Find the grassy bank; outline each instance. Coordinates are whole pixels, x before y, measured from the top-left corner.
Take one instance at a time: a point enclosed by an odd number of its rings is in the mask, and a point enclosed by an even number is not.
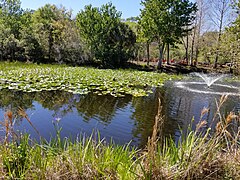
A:
[[[66,139],[61,141],[60,136],[61,130],[55,123],[58,136],[55,140],[49,142],[43,141],[40,143],[32,142],[27,135],[21,137],[16,137],[12,126],[13,116],[10,111],[6,113],[4,123],[2,124],[5,128],[6,136],[0,147],[0,174],[2,179],[240,179],[240,140],[239,115],[235,115],[231,113],[226,117],[220,116],[220,107],[215,117],[219,122],[216,128],[216,133],[211,135],[208,130],[206,133],[202,133],[201,129],[206,123],[204,120],[200,121],[195,132],[190,130],[187,137],[182,137],[181,141],[176,145],[173,139],[159,139],[164,119],[161,115],[161,107],[159,107],[159,111],[156,117],[152,135],[145,149],[140,150],[128,147],[128,145],[122,146],[111,144],[106,144],[105,141],[98,138],[100,136],[82,137],[73,142]],[[226,98],[226,96],[219,101],[219,108]],[[20,110],[20,114],[25,118],[27,118],[26,114]],[[232,126],[239,129],[236,131],[231,131]],[[204,109],[202,115],[208,110]],[[12,142],[8,141],[11,136]]]
[[[79,94],[86,94],[92,91],[98,94],[110,94],[114,96],[124,96],[125,94],[129,94],[135,96],[144,96],[151,91],[151,87],[162,86],[165,81],[168,80],[180,78],[179,76],[169,75],[162,73],[161,74],[152,72],[144,72],[133,70],[117,70],[101,69],[81,67],[72,67],[57,65],[41,65],[21,63],[17,62],[13,63],[5,62],[0,62],[0,88],[6,88],[20,90],[27,92],[30,92],[46,90],[62,90]]]

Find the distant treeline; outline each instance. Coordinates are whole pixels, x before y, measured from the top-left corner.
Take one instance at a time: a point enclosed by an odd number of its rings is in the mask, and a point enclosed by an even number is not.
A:
[[[8,0],[1,0],[0,5],[0,60],[10,60],[29,61],[45,63],[64,63],[79,64],[94,63],[105,66],[118,66],[129,59],[134,57],[134,51],[136,39],[135,33],[131,30],[127,24],[121,22],[121,15],[112,4],[108,4],[104,5],[100,8],[94,8],[91,6],[86,6],[85,9],[77,14],[76,18],[72,18],[72,13],[63,7],[48,4],[36,10],[25,10],[21,8],[21,2],[18,0],[6,1]]]
[[[61,63],[78,65],[81,64],[93,64],[104,67],[119,67],[125,64],[125,62],[131,59],[144,59],[148,61],[151,59],[155,59],[159,62],[157,67],[161,67],[163,58],[170,64],[170,59],[186,59],[188,64],[193,65],[194,61],[207,61],[210,63],[224,61],[233,62],[238,61],[239,47],[239,16],[233,24],[225,30],[222,26],[218,31],[209,31],[203,32],[202,26],[204,17],[199,16],[204,13],[203,4],[205,0],[200,0],[195,3],[185,0],[184,1],[176,0],[169,2],[161,0],[143,0],[142,3],[143,8],[139,17],[130,17],[125,20],[121,18],[121,13],[110,3],[97,7],[87,6],[73,17],[72,12],[66,9],[65,7],[48,4],[36,10],[31,10],[21,9],[21,0],[0,0],[0,60],[10,60],[27,61],[43,63]],[[239,1],[236,1],[236,10],[239,10]]]

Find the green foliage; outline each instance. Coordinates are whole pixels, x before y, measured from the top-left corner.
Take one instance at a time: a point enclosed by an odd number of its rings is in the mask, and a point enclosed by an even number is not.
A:
[[[240,2],[238,1],[239,2],[235,2],[235,9],[237,10],[238,14],[238,16],[232,25],[225,30],[222,37],[220,45],[220,50],[221,56],[222,56],[229,62],[235,63],[235,64],[240,62],[240,57],[239,59],[240,53],[240,42],[239,44],[240,37],[240,33],[239,35],[240,29],[240,16],[239,12],[240,6]],[[226,53],[227,52],[229,53]]]
[[[21,4],[20,0],[1,0],[0,3],[1,8],[0,15],[0,21],[1,25],[0,26],[0,37],[1,55],[1,59],[10,59],[12,60],[21,56],[20,52],[21,50],[20,43],[19,45],[21,27],[22,23],[23,23],[21,18],[22,12],[22,10],[20,6]]]
[[[39,42],[36,36],[37,33],[36,32],[33,25],[34,24],[33,19],[33,12],[29,11],[24,11],[22,18],[24,19],[25,24],[23,24],[21,32],[21,45],[24,49],[24,53],[23,54],[26,60],[30,61],[34,61],[38,62],[44,59],[44,55],[43,48],[40,41]]]
[[[94,60],[105,66],[109,66],[118,67],[128,60],[133,57],[133,50],[136,39],[134,32],[126,24],[121,22],[120,19],[121,15],[111,3],[104,5],[100,8],[93,7],[90,5],[85,7],[85,9],[78,13],[77,18],[77,25],[79,29],[81,36],[83,37],[91,52],[91,55]]]
[[[180,78],[172,75],[162,74],[151,72],[142,72],[131,70],[104,70],[92,68],[76,67],[72,67],[52,65],[37,65],[33,64],[11,63],[0,63],[0,66],[2,70],[0,73],[0,88],[4,88],[20,90],[27,92],[41,91],[48,90],[62,90],[79,94],[86,94],[92,91],[97,94],[110,94],[113,96],[124,96],[125,94],[129,94],[135,96],[144,96],[151,92],[151,88],[154,87],[163,85],[164,82],[172,78]]]
[[[71,17],[71,11],[68,11],[63,7],[58,8],[54,5],[48,4],[35,11],[25,10],[21,10],[21,4],[19,0],[1,0],[0,23],[0,56],[1,60],[9,60],[34,61],[39,62],[62,63],[82,64],[88,59],[87,53],[81,40],[76,26]]]
[[[214,57],[216,49],[217,41],[216,41],[218,34],[217,32],[206,32],[201,36],[199,41],[200,55],[200,60],[202,60],[202,62],[206,62],[210,63],[214,62]]]
[[[19,146],[17,142],[13,142],[8,145],[2,149],[4,153],[2,155],[3,164],[3,168],[7,171],[9,177],[13,179],[18,178],[22,179],[25,176],[29,166],[29,160],[30,158],[28,157],[29,153],[29,144],[28,142],[29,138],[28,134],[20,139],[19,144]]]
[[[197,9],[195,3],[192,3],[187,0],[182,1],[178,0],[171,1],[161,0],[146,0],[142,2],[142,3],[145,8],[142,11],[140,23],[143,29],[144,35],[150,39],[155,39],[163,41],[163,43],[169,43],[171,44],[179,40],[179,38],[183,37],[187,33],[186,27],[191,25],[195,17],[194,13],[195,13]]]
[[[159,43],[160,57],[160,62],[159,66],[161,66],[162,55],[165,44],[173,44],[176,42],[178,42],[181,37],[185,36],[188,31],[187,27],[191,25],[195,17],[194,13],[195,13],[197,9],[195,3],[189,2],[189,0],[183,0],[185,1],[177,0],[170,1],[168,0],[145,0],[141,2],[144,7],[141,13],[140,23],[143,35],[147,38],[147,41],[151,41],[155,40]]]
[[[99,133],[94,139],[95,134],[89,137],[79,137],[78,141],[71,141],[68,139],[60,140],[61,147],[54,142],[60,142],[56,140],[49,142],[43,140],[39,143],[35,142],[31,143],[31,140],[28,135],[21,137],[19,143],[11,142],[8,144],[2,144],[0,148],[1,157],[0,172],[2,178],[7,179],[57,179],[116,179],[240,179],[239,154],[239,145],[235,142],[228,142],[234,146],[230,149],[226,148],[223,142],[227,133],[219,134],[209,137],[209,131],[204,135],[190,131],[186,138],[183,138],[181,143],[176,146],[175,142],[171,139],[166,139],[162,145],[158,144],[156,151],[152,151],[153,155],[143,150],[138,150],[135,148],[130,148],[128,144],[124,146],[120,146],[113,143],[106,144],[100,137]],[[149,163],[149,157],[152,157]]]
[[[21,25],[22,23],[21,15],[22,15],[21,3],[20,0],[2,0],[0,1],[1,11],[2,9],[1,16],[2,21],[5,25],[5,26],[11,30],[10,33],[14,35],[17,38],[19,38]]]
[[[35,42],[34,47],[32,47],[33,50],[38,49],[42,50],[44,57],[48,62],[52,62],[63,63],[61,62],[70,63],[74,63],[78,64],[83,62],[84,56],[83,47],[82,49],[81,41],[74,23],[71,19],[71,12],[67,11],[64,7],[58,8],[54,5],[47,4],[33,13],[32,18],[33,23],[32,24],[33,28],[34,38],[32,42]]]

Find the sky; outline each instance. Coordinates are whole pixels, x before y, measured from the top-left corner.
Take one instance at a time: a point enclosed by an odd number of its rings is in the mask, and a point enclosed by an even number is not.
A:
[[[138,16],[140,13],[141,6],[140,4],[141,0],[93,0],[21,0],[22,8],[25,9],[31,9],[35,10],[43,6],[48,3],[50,4],[54,4],[58,6],[62,5],[68,9],[69,10],[73,10],[73,15],[76,15],[80,10],[84,9],[84,6],[91,4],[95,7],[99,7],[102,5],[107,3],[111,1],[114,6],[115,6],[117,10],[122,12],[122,18],[126,18],[134,16]]]

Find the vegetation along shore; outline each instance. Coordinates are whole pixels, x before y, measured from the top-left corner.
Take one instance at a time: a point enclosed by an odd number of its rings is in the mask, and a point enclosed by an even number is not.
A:
[[[120,13],[111,1],[97,8],[89,4],[74,14],[63,6],[50,3],[36,9],[23,9],[20,0],[0,0],[0,91],[2,90],[0,101],[0,163],[0,179],[147,179],[192,180],[203,179],[210,180],[229,179],[236,180],[240,179],[240,122],[239,105],[232,101],[227,105],[230,111],[224,106],[230,95],[235,100],[239,99],[240,25],[240,0],[218,0],[170,0],[142,0],[139,15],[123,19]],[[145,135],[144,147],[131,146],[131,142],[120,145],[101,136],[101,132],[92,130],[91,136],[80,134],[73,138],[66,136],[62,137],[63,129],[58,111],[64,111],[62,118],[68,113],[75,113],[72,117],[84,121],[81,125],[92,125],[99,124],[104,128],[110,126],[116,114],[128,112],[119,118],[131,116],[128,128],[134,137]],[[236,80],[233,84],[223,80],[214,90],[214,84],[199,90],[205,84],[200,80],[188,82],[197,77],[192,77],[183,82],[184,74],[195,72],[208,72],[233,73],[237,76],[227,76],[229,81]],[[41,135],[28,113],[29,108],[34,111],[41,106],[41,115],[52,110],[54,115],[49,113],[54,120],[48,119],[56,136],[48,140]],[[19,98],[16,104],[10,100],[20,94],[16,92],[30,93],[39,91],[52,91],[59,104],[55,106],[52,100],[49,106],[35,102],[29,95],[27,108],[17,106],[27,99]],[[104,97],[105,103],[95,103],[94,107],[97,111],[87,116],[81,102],[90,103],[98,98],[91,98],[92,93],[98,97]],[[179,113],[184,113],[183,118],[187,116],[185,111],[201,112],[199,120],[192,116],[187,128],[181,130],[183,122],[189,122],[189,119],[180,120]],[[17,125],[27,123],[40,140],[33,139],[31,134],[19,130]],[[173,127],[169,136],[162,136],[165,123]],[[69,98],[58,99],[62,91],[70,94]],[[134,105],[139,107],[138,114],[134,116]],[[173,107],[168,111],[163,111],[163,105]],[[48,98],[51,94],[45,97],[36,93],[37,99]],[[43,116],[38,123],[46,127]],[[150,122],[146,128],[145,119],[141,121],[143,116]],[[119,127],[122,119],[114,119]],[[93,106],[89,105],[86,112],[91,112]],[[189,89],[189,91],[180,91],[177,87]],[[156,114],[155,118],[148,118],[148,114]],[[109,108],[111,112],[107,112],[106,104],[113,107]],[[85,101],[81,101],[84,95],[89,95]],[[173,87],[163,86],[166,81]],[[61,108],[70,102],[68,109]],[[13,93],[6,94],[6,90],[13,90]],[[167,92],[172,91],[178,95],[174,96]],[[128,97],[128,101],[116,101]],[[111,104],[108,100],[109,97],[114,99]],[[153,93],[157,88],[159,96]],[[129,111],[121,111],[122,106]],[[81,111],[74,109],[76,104]],[[161,102],[162,95],[167,98]],[[169,120],[173,116],[179,119]],[[171,85],[178,81],[178,86]],[[208,102],[216,97],[215,102]],[[97,116],[103,111],[104,116]],[[178,140],[173,138],[178,133]],[[136,123],[141,124],[137,129]],[[82,128],[76,127],[77,132]],[[202,96],[195,96],[198,92]],[[69,124],[73,122],[67,118]],[[109,119],[104,121],[101,117]],[[207,118],[213,121],[208,122]],[[154,108],[150,107],[154,103]],[[81,116],[86,116],[84,120]]]

